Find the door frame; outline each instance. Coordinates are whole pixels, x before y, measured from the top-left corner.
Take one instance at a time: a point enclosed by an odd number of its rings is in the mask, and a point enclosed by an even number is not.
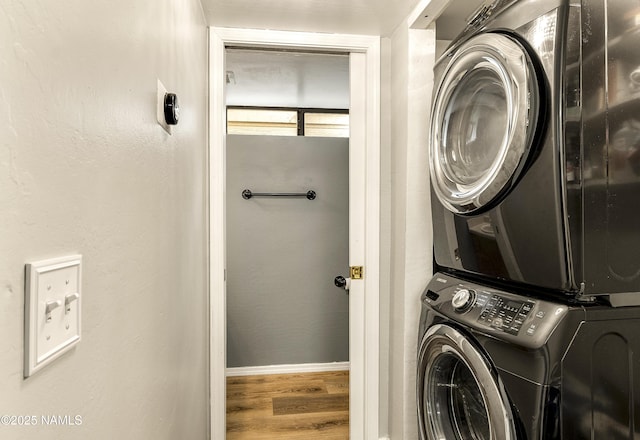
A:
[[[350,220],[350,249],[353,234],[358,237],[360,251],[353,258],[350,250],[349,265],[365,266],[363,280],[353,280],[350,295],[350,364],[350,437],[354,440],[377,440],[379,436],[379,389],[380,381],[379,348],[380,195],[380,37],[371,36],[243,29],[210,27],[209,33],[209,247],[210,367],[210,439],[222,439],[226,437],[226,279],[225,176],[226,152],[225,72],[225,48],[229,45],[272,48],[307,49],[311,51],[329,50],[359,55],[351,57],[350,79],[351,89],[351,105],[353,122],[350,142],[350,175],[355,163],[356,186],[350,176],[350,216],[358,215],[361,230],[354,231]],[[352,185],[359,189],[359,194],[354,194]],[[353,141],[359,144],[352,148]],[[354,78],[354,67],[358,77]]]

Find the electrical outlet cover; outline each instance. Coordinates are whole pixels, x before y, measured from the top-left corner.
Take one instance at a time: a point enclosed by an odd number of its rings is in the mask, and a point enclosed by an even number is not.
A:
[[[24,376],[29,377],[75,346],[81,340],[81,255],[73,255],[26,264],[25,300],[25,357]]]

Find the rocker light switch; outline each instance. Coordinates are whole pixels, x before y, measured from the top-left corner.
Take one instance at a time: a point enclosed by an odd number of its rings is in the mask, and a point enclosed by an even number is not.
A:
[[[70,256],[29,263],[26,266],[25,305],[25,355],[24,376],[28,377],[50,363],[71,348],[80,341],[81,319],[81,264],[82,258],[79,254]]]

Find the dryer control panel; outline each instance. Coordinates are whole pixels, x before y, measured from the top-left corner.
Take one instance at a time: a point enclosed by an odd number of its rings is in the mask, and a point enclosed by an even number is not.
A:
[[[428,306],[458,323],[519,344],[531,348],[539,348],[547,341],[551,333],[569,310],[566,305],[535,299],[461,280],[452,276],[439,273],[434,276],[421,298]]]

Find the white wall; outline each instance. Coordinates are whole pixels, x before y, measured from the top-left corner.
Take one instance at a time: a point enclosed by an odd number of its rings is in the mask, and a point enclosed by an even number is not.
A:
[[[391,114],[391,272],[389,362],[389,433],[392,440],[417,440],[417,429],[415,377],[418,323],[420,311],[420,296],[432,273],[432,238],[427,145],[435,50],[435,30],[410,30],[407,24],[401,24],[390,38]]]
[[[82,426],[0,427],[0,438],[23,439],[206,439],[208,412],[208,311],[206,289],[206,68],[207,52],[205,23],[199,0],[93,0],[45,1],[9,0],[0,5],[0,300],[0,414],[82,416]],[[24,263],[71,253],[83,254],[83,331],[81,344],[31,378],[23,380]],[[155,122],[156,78],[179,95],[183,118],[170,137]]]

